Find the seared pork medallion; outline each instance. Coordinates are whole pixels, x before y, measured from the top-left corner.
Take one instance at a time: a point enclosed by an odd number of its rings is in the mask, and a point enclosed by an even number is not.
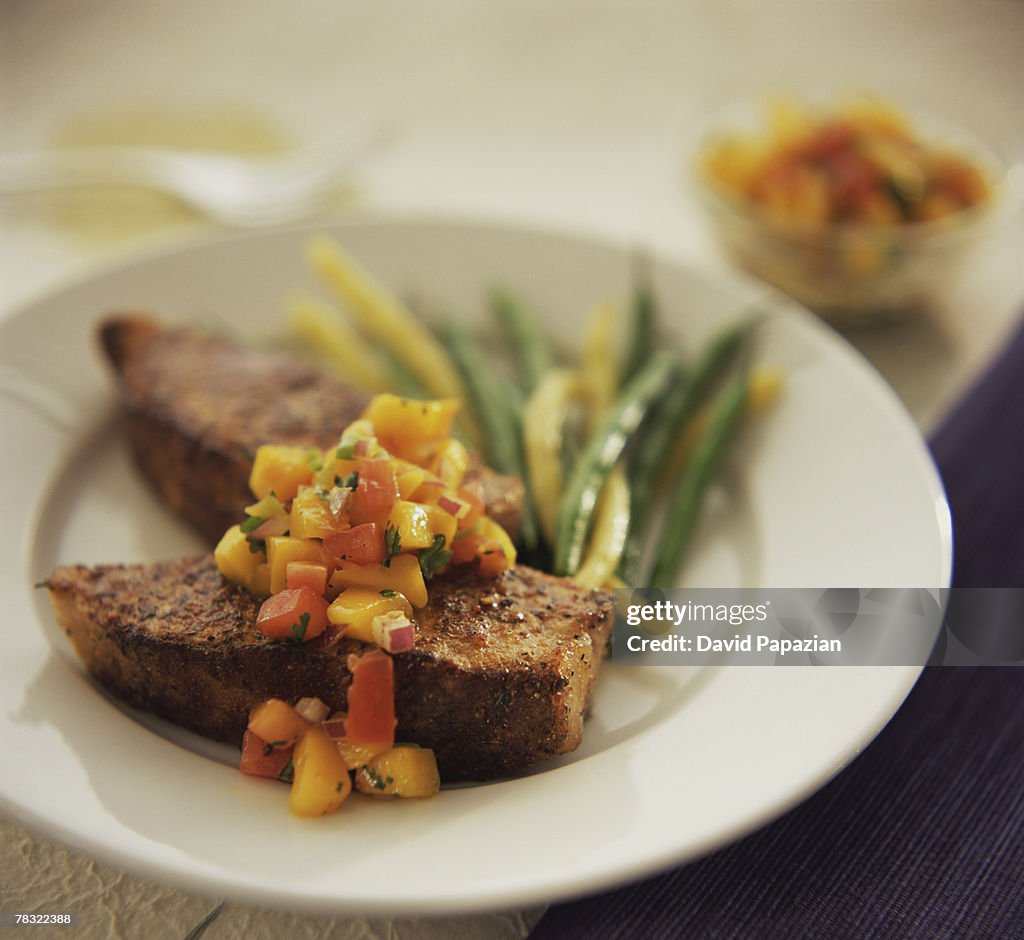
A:
[[[443,780],[484,780],[519,772],[540,761],[575,750],[581,739],[585,709],[612,626],[610,596],[519,565],[490,580],[467,568],[434,578],[428,605],[418,611],[415,649],[394,656],[396,739],[434,749]],[[148,564],[58,568],[47,582],[58,617],[87,668],[106,689],[123,701],[206,736],[239,745],[252,709],[272,696],[292,703],[307,695],[320,698],[332,712],[347,710],[351,675],[349,656],[370,646],[329,629],[314,640],[300,644],[270,640],[254,626],[262,599],[222,578],[211,556]]]
[[[165,327],[153,318],[139,313],[108,317],[101,326],[100,340],[116,377],[124,410],[127,433],[140,470],[172,510],[181,515],[213,546],[225,530],[242,518],[244,507],[252,501],[247,479],[258,447],[269,442],[323,449],[336,442],[342,430],[360,415],[370,398],[368,394],[311,366],[308,362],[280,351],[244,348],[196,329]],[[488,513],[514,537],[520,525],[524,487],[519,479],[495,473],[474,458],[467,477],[479,483]]]

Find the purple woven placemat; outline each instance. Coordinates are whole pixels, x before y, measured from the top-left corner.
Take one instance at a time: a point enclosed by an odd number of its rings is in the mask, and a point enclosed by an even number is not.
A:
[[[586,938],[736,937],[765,938],[1024,938],[1024,669],[1013,667],[934,667],[926,670],[898,713],[872,744],[833,781],[795,810],[757,833],[705,859],[622,889],[549,908],[531,935],[531,940]],[[946,486],[953,516],[955,549],[954,585],[968,587],[1024,587],[1024,331],[1021,327],[994,364],[935,432],[930,445]]]

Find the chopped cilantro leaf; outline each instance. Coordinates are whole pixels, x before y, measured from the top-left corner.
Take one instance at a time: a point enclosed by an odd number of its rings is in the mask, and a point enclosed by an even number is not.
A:
[[[436,572],[447,565],[452,557],[452,552],[444,549],[446,541],[444,534],[437,534],[434,539],[433,545],[429,548],[422,550],[419,555],[419,564],[425,580],[430,580]]]
[[[341,439],[335,453],[336,459],[352,459],[355,455],[355,449],[360,439],[358,436],[350,434],[344,434]]]
[[[289,759],[288,763],[284,766],[278,775],[278,779],[287,783],[292,783],[294,776],[294,764],[292,759]]]
[[[394,782],[394,778],[391,776],[384,778],[373,768],[367,765],[364,765],[367,775],[369,784],[375,789],[383,791]]]
[[[392,589],[385,589],[379,591],[379,595],[386,598],[394,598],[398,597],[398,592]]]
[[[253,540],[249,540],[249,547],[250,553],[255,554],[261,552],[266,553],[266,541],[261,539],[255,539]]]
[[[241,532],[247,534],[253,531],[268,520],[266,517],[247,515],[245,520],[240,525]]]
[[[910,208],[913,201],[905,188],[898,180],[891,176],[886,176],[883,181],[883,187],[886,193],[901,209],[906,210]]]
[[[343,477],[335,476],[335,486],[346,488],[351,490],[355,490],[358,484],[359,475],[357,471],[353,471]]]
[[[387,525],[384,532],[385,556],[382,564],[386,567],[390,567],[391,559],[400,553],[401,549],[401,538],[399,529],[393,525]]]
[[[298,643],[303,641],[310,619],[310,613],[307,611],[300,615],[299,622],[291,626],[292,641]]]

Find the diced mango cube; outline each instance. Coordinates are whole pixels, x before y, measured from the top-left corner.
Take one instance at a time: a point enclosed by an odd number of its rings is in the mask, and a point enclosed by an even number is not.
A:
[[[407,464],[396,468],[396,481],[400,498],[404,500],[410,499],[413,494],[427,478],[426,470],[411,464]]]
[[[449,438],[437,449],[428,469],[441,479],[446,486],[452,489],[458,489],[461,485],[469,466],[469,455],[465,445],[455,438]]]
[[[285,747],[293,745],[311,726],[290,704],[281,699],[271,698],[256,707],[250,714],[247,729],[273,747]]]
[[[405,500],[396,500],[391,509],[388,519],[387,525],[396,529],[399,534],[401,550],[406,551],[416,550],[430,547],[435,539],[431,523],[430,507]]]
[[[428,474],[426,478],[409,497],[414,502],[425,504],[436,504],[443,494],[450,491],[442,481]]]
[[[267,563],[262,551],[252,551],[252,544],[241,531],[240,525],[234,525],[225,532],[214,551],[214,556],[218,569],[225,578],[248,589],[254,593],[268,593],[264,590],[258,590],[264,585],[260,570]]]
[[[267,539],[267,546],[269,569],[269,584],[270,592],[275,594],[285,589],[287,582],[287,564],[293,561],[306,561],[319,562],[323,560],[321,542],[288,536],[272,536]]]
[[[430,505],[426,507],[430,521],[430,528],[434,536],[443,535],[445,539],[444,546],[449,548],[455,536],[458,523],[456,517],[438,506]]]
[[[334,533],[336,528],[326,500],[314,486],[300,486],[291,506],[290,535],[297,538],[310,539],[322,539]]]
[[[335,744],[322,728],[312,727],[301,737],[295,747],[293,760],[294,774],[289,801],[289,808],[294,815],[305,817],[322,816],[339,808],[351,791],[352,787],[348,768],[345,761]]]
[[[265,561],[261,561],[256,567],[250,580],[246,586],[251,593],[260,596],[266,596],[271,593],[270,584],[270,565]],[[261,559],[264,557],[261,551],[255,557]]]
[[[308,460],[308,448],[282,445],[261,445],[257,450],[249,481],[250,489],[258,499],[262,499],[272,492],[282,501],[289,501],[295,496],[299,486],[310,483],[313,473]]]
[[[376,590],[394,590],[405,596],[414,607],[421,608],[427,604],[427,591],[417,556],[410,554],[400,554],[390,559],[390,567],[379,564],[357,565],[343,561],[331,578],[330,583],[333,590],[342,590],[352,587],[364,587]]]
[[[285,515],[287,510],[283,503],[274,495],[268,495],[254,503],[244,508],[247,515],[265,519],[273,518],[279,515]]]
[[[454,419],[460,408],[460,399],[450,399],[421,401],[390,394],[379,394],[373,398],[363,414],[371,422],[377,435],[393,444],[416,439],[445,437],[450,434]]]
[[[396,610],[401,612],[411,619],[413,612],[412,606],[404,595],[395,590],[384,589],[384,592],[364,587],[348,587],[330,605],[327,612],[328,620],[334,624],[344,626],[344,635],[369,643],[375,643],[372,623],[375,617]]]
[[[384,744],[378,745],[352,742],[346,737],[333,739],[336,746],[344,759],[349,770],[355,770],[365,765],[375,756],[388,748],[392,745]]]
[[[515,564],[517,555],[515,546],[510,536],[498,523],[488,516],[484,516],[474,525],[473,530],[485,538],[496,540],[501,546],[510,568]]]
[[[434,796],[440,791],[440,778],[434,753],[431,749],[410,745],[397,745],[374,756],[364,765],[356,770],[356,788],[361,792],[376,796],[392,798],[396,797],[417,798]]]

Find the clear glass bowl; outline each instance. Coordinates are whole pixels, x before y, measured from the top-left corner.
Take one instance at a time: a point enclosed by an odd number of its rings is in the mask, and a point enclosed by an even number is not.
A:
[[[694,172],[699,201],[719,246],[739,266],[775,286],[829,320],[845,323],[895,317],[928,308],[950,288],[978,255],[994,232],[1007,200],[1005,165],[991,150],[958,129],[914,122],[923,139],[955,144],[957,150],[971,157],[987,177],[991,192],[984,202],[933,221],[884,225],[800,223],[766,211],[712,177],[703,169],[700,157],[709,144],[736,130],[750,132],[750,107],[709,123],[700,135]]]

